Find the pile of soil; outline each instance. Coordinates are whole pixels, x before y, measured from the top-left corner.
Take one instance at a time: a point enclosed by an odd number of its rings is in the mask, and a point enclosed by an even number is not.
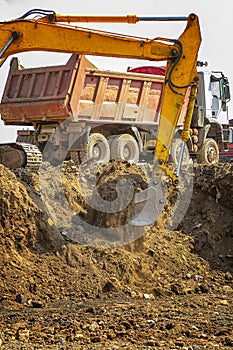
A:
[[[179,228],[184,232],[192,235],[195,239],[194,244],[196,253],[209,262],[213,269],[220,269],[227,272],[233,273],[233,217],[232,213],[233,201],[233,163],[227,163],[216,166],[198,166],[194,167],[195,175],[195,179],[192,199],[189,208],[185,217]]]
[[[1,245],[0,258],[0,348],[5,349],[100,349],[179,349],[226,348],[233,347],[232,319],[233,295],[233,261],[231,251],[233,244],[233,222],[230,213],[233,195],[233,167],[229,164],[212,167],[196,166],[194,170],[194,188],[191,203],[186,215],[176,231],[169,231],[161,220],[131,243],[110,247],[98,239],[96,245],[89,245],[90,232],[85,232],[86,226],[77,224],[77,217],[92,227],[102,227],[105,217],[106,229],[125,223],[125,218],[132,215],[131,201],[123,213],[104,214],[90,206],[93,199],[93,191],[89,191],[93,175],[95,185],[104,200],[115,200],[117,195],[116,185],[120,180],[129,181],[135,190],[140,191],[147,187],[148,181],[144,172],[123,162],[117,161],[103,167],[86,167],[85,172],[89,172],[88,177],[81,178],[79,169],[69,162],[58,169],[46,164],[40,176],[21,168],[14,173],[0,166],[0,241]],[[74,227],[76,243],[71,240]],[[169,196],[169,209],[173,202]],[[167,220],[165,212],[160,218]]]

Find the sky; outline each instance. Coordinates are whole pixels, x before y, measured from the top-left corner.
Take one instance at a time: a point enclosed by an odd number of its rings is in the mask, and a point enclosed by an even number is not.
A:
[[[199,60],[208,62],[208,70],[223,71],[228,78],[233,90],[233,68],[231,55],[232,49],[230,43],[232,42],[233,26],[231,7],[230,0],[203,0],[146,0],[142,1],[122,0],[115,1],[103,0],[86,0],[81,2],[76,0],[68,0],[64,1],[54,0],[29,0],[0,0],[0,20],[3,21],[19,17],[30,9],[37,8],[52,10],[59,14],[102,15],[121,15],[134,14],[138,16],[186,16],[192,13],[196,13],[199,18],[201,28],[202,42],[199,54]],[[185,26],[185,22],[140,22],[134,25],[124,24],[93,24],[92,28],[145,37],[152,38],[159,36],[171,38],[178,38]],[[69,56],[65,54],[51,53],[30,52],[16,55],[24,67],[42,66],[47,65],[65,64]],[[143,62],[142,61],[94,57],[90,56],[90,60],[100,69],[109,69],[126,71],[128,66],[138,66],[146,64],[151,64],[147,61]],[[16,136],[16,127],[6,126],[0,120],[0,142],[10,142],[15,140]],[[11,57],[10,56],[0,69],[0,99],[2,94],[7,76]],[[229,109],[230,119],[233,119],[233,105],[230,101]],[[81,23],[80,26],[87,27],[90,25]]]

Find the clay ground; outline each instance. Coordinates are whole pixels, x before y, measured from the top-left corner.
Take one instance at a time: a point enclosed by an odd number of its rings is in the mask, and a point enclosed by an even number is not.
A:
[[[115,244],[114,239],[121,240],[122,234],[113,238],[107,236],[109,228],[124,224],[132,214],[131,203],[123,212],[115,214],[102,213],[90,207],[89,197],[93,200],[90,192],[83,198],[84,182],[97,176],[98,193],[106,200],[113,201],[117,195],[115,188],[116,182],[120,178],[129,181],[136,190],[146,189],[148,180],[142,171],[121,162],[115,162],[101,169],[86,167],[85,172],[89,175],[83,180],[77,176],[79,170],[71,164],[65,164],[58,184],[56,169],[50,166],[45,167],[42,177],[22,169],[12,172],[0,165],[0,208],[1,212],[0,231],[0,345],[1,349],[146,349],[230,349],[233,345],[233,219],[232,215],[233,195],[233,164],[223,164],[210,167],[194,166],[194,186],[191,192],[192,196],[187,212],[182,209],[185,215],[174,230],[169,230],[169,218],[177,200],[177,194],[173,195],[172,191],[161,216],[155,225],[147,229],[145,234],[136,236],[136,240],[128,244]],[[77,221],[79,216],[93,229],[87,233]],[[134,233],[132,227],[123,238],[123,243],[132,240]],[[106,237],[97,235],[98,227],[105,227]],[[73,217],[64,202],[64,194],[72,211]],[[72,232],[76,227],[76,237]]]

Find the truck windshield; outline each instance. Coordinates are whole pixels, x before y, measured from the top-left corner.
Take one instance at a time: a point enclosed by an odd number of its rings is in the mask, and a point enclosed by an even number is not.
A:
[[[220,80],[216,78],[213,76],[211,76],[211,88],[212,96],[214,96],[218,98],[219,99],[221,98],[220,89]]]

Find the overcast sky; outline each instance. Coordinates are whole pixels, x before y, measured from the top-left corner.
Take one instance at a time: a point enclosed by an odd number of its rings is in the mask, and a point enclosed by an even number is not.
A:
[[[228,77],[231,85],[233,88],[233,69],[231,53],[232,49],[230,43],[232,42],[233,26],[231,7],[230,0],[208,0],[204,1],[198,0],[146,0],[142,1],[122,0],[114,1],[94,0],[86,0],[81,2],[76,0],[68,0],[64,1],[52,0],[32,0],[28,1],[12,0],[0,0],[0,20],[14,19],[33,8],[40,8],[54,11],[61,14],[112,15],[120,15],[135,14],[139,16],[186,16],[190,13],[195,12],[199,17],[201,26],[202,40],[201,48],[199,52],[199,60],[208,61],[208,69],[213,70],[222,70]],[[177,38],[184,28],[186,23],[142,22],[134,25],[122,24],[94,24],[93,28],[146,37],[151,38],[158,36],[173,38]],[[65,63],[68,57],[66,54],[56,54],[32,52],[17,55],[23,66],[27,67],[51,64],[58,64]],[[114,60],[110,58],[106,59],[91,57],[91,61],[102,69],[126,70],[129,65],[134,66],[138,66],[142,65],[142,61]],[[4,126],[0,121],[0,142],[11,141],[15,140],[16,134],[14,127]],[[0,95],[2,94],[9,67],[10,58],[9,57],[0,71]],[[233,116],[233,106],[230,102],[230,114],[232,120]],[[80,24],[84,27],[88,24]]]

